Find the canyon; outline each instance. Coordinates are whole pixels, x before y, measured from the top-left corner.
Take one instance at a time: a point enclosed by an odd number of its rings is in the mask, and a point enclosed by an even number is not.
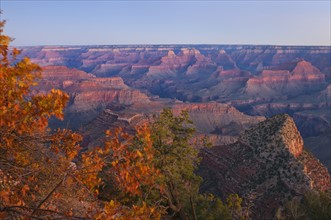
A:
[[[43,67],[43,80],[38,89],[45,90],[55,87],[62,89],[70,94],[71,98],[66,113],[67,119],[63,122],[53,121],[54,124],[75,129],[81,129],[93,120],[106,109],[113,111],[117,114],[140,115],[144,113],[147,117],[158,112],[164,107],[195,105],[203,103],[217,103],[221,105],[228,105],[245,114],[254,117],[269,117],[275,114],[286,113],[293,118],[305,142],[305,146],[310,150],[331,170],[331,143],[330,139],[331,103],[331,63],[331,48],[327,46],[270,46],[248,45],[117,45],[112,46],[48,46],[22,47],[21,57],[26,56]],[[224,128],[225,124],[219,125],[221,114],[208,113],[200,110],[202,116],[200,119],[197,113],[193,113],[200,134],[207,134],[215,140],[215,144],[221,144],[220,139],[228,143],[235,141],[240,129],[249,127],[233,123]],[[231,125],[236,130],[235,135],[219,134],[224,130],[230,130]],[[205,124],[206,120],[210,122],[212,126]],[[231,116],[233,121],[238,116]],[[201,128],[207,129],[201,132]]]
[[[330,176],[331,166],[331,47],[267,46],[229,45],[124,45],[122,46],[53,46],[23,47],[21,57],[28,56],[42,67],[42,77],[32,93],[43,93],[55,88],[65,91],[70,97],[63,121],[51,119],[49,126],[69,128],[79,132],[84,136],[82,146],[84,151],[103,144],[106,130],[113,130],[120,127],[129,134],[134,134],[136,126],[153,121],[153,116],[159,114],[163,108],[170,108],[176,116],[182,111],[187,111],[196,129],[196,133],[190,142],[201,149],[202,162],[198,172],[204,179],[200,191],[212,193],[224,199],[231,193],[238,193],[244,200],[255,204],[251,211],[254,219],[273,218],[278,207],[284,206],[289,199],[302,196],[307,190],[326,190],[331,188]],[[206,148],[202,140],[207,137],[213,148]]]
[[[202,103],[185,103],[181,101],[150,96],[136,89],[131,88],[125,84],[121,77],[108,77],[98,78],[92,75],[76,69],[72,69],[62,66],[48,66],[43,68],[42,78],[38,85],[33,89],[37,92],[46,92],[53,88],[60,89],[66,92],[70,95],[70,100],[65,111],[65,121],[51,120],[51,126],[56,127],[68,127],[75,130],[79,130],[85,138],[83,146],[95,146],[102,143],[105,130],[111,130],[121,126],[127,133],[133,133],[135,127],[144,123],[152,121],[153,115],[158,114],[164,108],[171,108],[176,116],[182,111],[188,111],[189,115],[195,126],[197,131],[196,138],[200,138],[208,136],[213,145],[231,143],[237,139],[239,133],[265,119],[263,116],[251,116],[243,114],[233,107],[228,104],[214,102]]]

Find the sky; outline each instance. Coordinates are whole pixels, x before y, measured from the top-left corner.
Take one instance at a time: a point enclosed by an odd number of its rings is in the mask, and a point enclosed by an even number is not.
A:
[[[274,1],[267,0],[253,1],[151,1],[117,1],[105,0],[101,1],[95,0],[76,1],[60,0],[41,0],[37,1],[23,0],[0,0],[0,7],[2,11],[1,20],[7,20],[4,33],[14,38],[12,45],[17,46],[56,45],[107,45],[130,44],[248,44],[271,45],[331,45],[330,23],[331,18],[330,11],[331,6],[330,0],[316,1],[288,1],[284,0]]]

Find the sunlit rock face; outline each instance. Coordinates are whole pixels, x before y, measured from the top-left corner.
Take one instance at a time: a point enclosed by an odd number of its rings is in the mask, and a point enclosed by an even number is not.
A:
[[[71,105],[78,105],[83,107],[85,104],[85,109],[91,108],[95,103],[107,105],[107,103],[116,102],[120,104],[129,105],[140,102],[148,102],[148,96],[137,90],[133,89],[126,85],[121,77],[96,78],[95,76],[76,69],[72,69],[62,66],[49,66],[43,67],[42,74],[42,80],[38,88],[47,90],[50,87],[62,89],[70,94],[73,100],[72,99]]]
[[[264,120],[266,118],[259,116],[249,116],[244,114],[233,107],[227,104],[216,103],[214,102],[207,103],[181,103],[172,105],[172,110],[175,115],[179,115],[183,111],[187,111],[191,120],[195,127],[197,132],[196,137],[200,139],[205,136],[208,137],[210,142],[214,145],[226,144],[233,143],[237,140],[240,133],[246,129],[251,127],[255,125],[259,122]]]
[[[106,108],[110,105],[130,106],[141,105],[147,105],[150,101],[148,96],[137,89],[133,89],[126,85],[121,77],[114,77],[98,78],[93,75],[80,70],[68,68],[63,66],[47,66],[42,68],[42,79],[39,80],[39,85],[34,88],[35,92],[46,92],[53,88],[60,89],[66,92],[70,95],[70,99],[65,110],[65,121],[61,122],[56,121],[55,126],[68,126],[71,128],[76,129],[80,126],[90,121]]]
[[[286,114],[282,114],[267,119],[247,130],[241,135],[236,143],[229,145],[218,146],[211,149],[205,149],[202,154],[203,156],[202,166],[200,172],[204,179],[202,190],[215,193],[223,198],[232,193],[238,193],[245,198],[253,198],[254,206],[252,210],[254,218],[259,219],[273,218],[278,207],[295,196],[300,196],[310,189],[326,190],[331,188],[330,176],[327,170],[312,154],[305,150],[303,140],[292,118]]]
[[[225,134],[227,133],[230,134],[230,130],[226,130],[226,126],[233,127],[236,125],[241,128],[236,131],[236,135],[237,135],[246,128],[250,127],[254,125],[260,121],[264,120],[264,117],[255,117],[246,115],[239,111],[233,107],[227,104],[215,103],[192,103],[188,104],[177,104],[172,107],[174,114],[178,114],[182,111],[188,111],[191,119],[196,126],[197,131],[200,131],[204,133]]]

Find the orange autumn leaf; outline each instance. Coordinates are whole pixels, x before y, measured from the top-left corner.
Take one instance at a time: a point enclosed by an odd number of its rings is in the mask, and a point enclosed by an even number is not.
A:
[[[22,195],[25,196],[26,196],[26,192],[30,190],[29,186],[28,185],[24,185],[22,189]]]

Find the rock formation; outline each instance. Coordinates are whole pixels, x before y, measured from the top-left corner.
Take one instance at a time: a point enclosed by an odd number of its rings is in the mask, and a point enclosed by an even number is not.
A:
[[[172,108],[174,114],[179,114],[182,110],[188,111],[190,118],[195,126],[196,130],[198,134],[203,134],[211,137],[211,141],[214,145],[218,144],[222,144],[234,142],[242,131],[246,129],[251,127],[259,122],[264,120],[264,117],[259,117],[249,116],[244,114],[233,107],[229,105],[213,102],[208,103],[191,103],[175,104]]]
[[[305,150],[303,140],[292,118],[286,114],[282,114],[269,118],[244,132],[236,143],[229,145],[220,146],[204,150],[203,155],[202,167],[200,172],[204,179],[202,190],[212,192],[224,198],[231,193],[238,193],[245,198],[253,198],[253,214],[256,219],[261,219],[274,218],[276,209],[287,201],[295,196],[302,196],[306,191],[312,189],[322,190],[331,189],[331,183],[330,176],[327,170],[312,154]]]
[[[71,128],[76,129],[83,124],[88,122],[98,115],[104,109],[111,105],[116,105],[129,106],[139,104],[147,105],[150,101],[147,95],[137,90],[128,87],[120,77],[97,78],[94,76],[78,70],[60,66],[49,66],[43,68],[42,77],[43,77],[39,84],[35,89],[41,91],[47,91],[53,88],[61,89],[70,95],[70,100],[65,111],[66,114],[65,121],[61,122],[57,122],[56,126],[68,126],[68,122]]]
[[[282,96],[295,97],[303,94],[310,93],[317,91],[324,87],[326,83],[325,80],[325,74],[321,73],[320,70],[315,67],[310,63],[305,61],[299,61],[295,67],[291,72],[287,70],[263,70],[261,74],[257,78],[252,78],[247,81],[247,85],[244,91],[250,95],[260,94],[260,96],[271,98],[274,98],[278,96]]]
[[[103,144],[106,130],[114,131],[115,129],[120,128],[125,132],[131,134],[135,134],[135,126],[147,122],[149,119],[145,114],[133,113],[115,111],[108,109],[107,108],[91,121],[84,126],[79,132],[84,136],[83,147],[84,148],[91,146],[99,146]]]

